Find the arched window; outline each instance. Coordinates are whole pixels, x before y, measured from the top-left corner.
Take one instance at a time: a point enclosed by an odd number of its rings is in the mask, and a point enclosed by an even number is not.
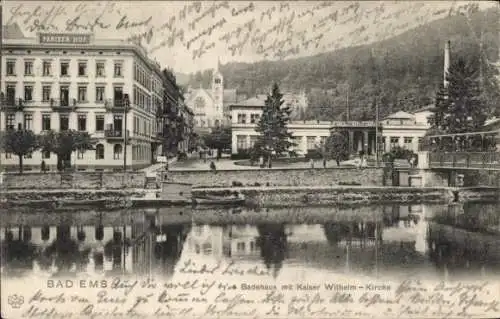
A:
[[[96,147],[96,160],[104,159],[104,145],[100,144],[97,144]]]
[[[121,144],[115,144],[113,148],[113,158],[116,159],[120,159],[123,148]]]
[[[220,84],[221,83],[221,79],[219,78],[215,78],[215,81],[213,81],[217,84]]]

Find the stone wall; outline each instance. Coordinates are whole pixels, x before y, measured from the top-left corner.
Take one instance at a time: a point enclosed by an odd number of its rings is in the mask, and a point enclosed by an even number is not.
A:
[[[118,172],[77,172],[73,173],[38,173],[6,174],[3,175],[3,187],[10,189],[109,189],[132,188],[140,188],[144,187],[145,180],[145,176],[143,172],[131,172],[126,174]]]
[[[168,172],[168,179],[175,182],[191,183],[195,186],[232,186],[234,181],[243,184],[239,186],[253,186],[257,183],[263,186],[269,185],[272,186],[320,186],[339,185],[339,183],[357,183],[357,185],[362,185],[381,186],[383,182],[383,168],[367,168],[363,169],[351,168],[328,168],[326,169],[272,169],[250,170],[224,170],[212,172],[210,171],[172,171]]]
[[[301,206],[324,205],[333,205],[351,203],[373,203],[400,202],[408,203],[411,202],[446,202],[450,200],[451,196],[446,188],[423,188],[401,187],[387,187],[383,188],[377,187],[341,187],[338,186],[334,187],[259,187],[233,188],[193,189],[193,195],[198,196],[211,195],[215,196],[228,195],[233,192],[237,191],[245,196],[247,205],[254,206],[282,206],[286,205]]]

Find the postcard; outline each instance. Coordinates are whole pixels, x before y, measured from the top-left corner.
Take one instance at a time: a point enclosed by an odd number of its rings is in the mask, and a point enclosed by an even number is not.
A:
[[[500,8],[497,2],[464,1],[25,1],[3,1],[1,8],[0,208],[1,318],[249,318],[498,318],[500,314],[500,171],[498,146],[500,125]]]

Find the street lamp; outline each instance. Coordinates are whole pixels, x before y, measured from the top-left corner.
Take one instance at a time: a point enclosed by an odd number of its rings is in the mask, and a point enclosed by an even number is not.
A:
[[[124,121],[124,152],[123,167],[123,171],[126,172],[127,166],[127,145],[128,141],[127,126],[127,116],[128,110],[130,103],[129,96],[128,94],[124,94],[124,99],[123,103],[124,109],[124,117],[123,115]]]

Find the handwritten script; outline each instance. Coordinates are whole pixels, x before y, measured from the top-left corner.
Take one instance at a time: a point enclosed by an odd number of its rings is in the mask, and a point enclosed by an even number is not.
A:
[[[151,53],[163,54],[164,50],[173,48],[190,55],[195,61],[212,52],[233,56],[249,56],[273,59],[284,59],[291,56],[310,55],[343,47],[362,44],[384,39],[433,20],[453,15],[469,15],[479,10],[479,3],[450,2],[445,5],[421,2],[400,2],[396,3],[378,2],[343,2],[327,1],[296,4],[292,2],[230,2],[226,1],[210,2],[193,1],[180,6],[167,2],[141,7],[141,5],[125,7],[121,3],[105,2],[89,3],[85,2],[68,5],[32,6],[18,1],[6,8],[7,24],[17,22],[26,32],[91,32],[117,38],[125,37],[127,41],[143,45]]]
[[[198,264],[188,259],[178,267],[176,279],[161,281],[159,277],[131,278],[122,277],[93,279],[41,279],[35,286],[32,282],[24,285],[14,278],[6,281],[10,293],[26,301],[13,310],[11,317],[34,318],[67,318],[76,317],[89,318],[130,317],[233,318],[285,317],[292,318],[312,318],[367,317],[377,315],[394,318],[429,317],[449,318],[496,317],[500,314],[500,302],[497,297],[498,287],[488,282],[425,282],[415,279],[408,279],[398,283],[380,282],[345,281],[333,278],[327,281],[306,281],[297,279],[292,282],[275,281],[267,268],[243,266],[234,263],[220,264]]]

